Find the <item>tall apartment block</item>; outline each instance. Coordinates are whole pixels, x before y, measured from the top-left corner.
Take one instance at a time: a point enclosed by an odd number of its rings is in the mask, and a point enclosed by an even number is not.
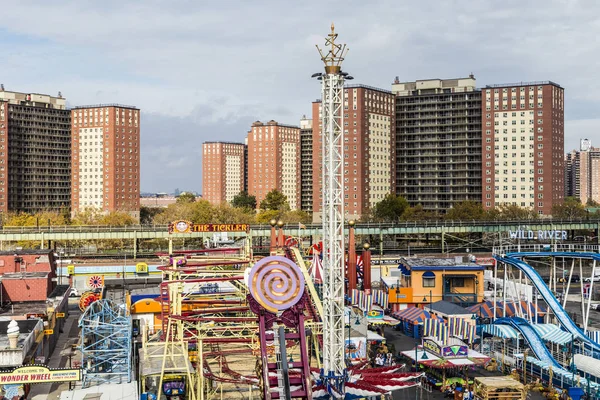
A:
[[[284,125],[272,120],[265,124],[259,121],[254,122],[247,136],[248,150],[248,193],[256,197],[258,205],[272,189],[276,189],[286,195],[291,209],[300,209],[301,203],[301,168],[300,127]]]
[[[565,155],[565,196],[576,197],[584,204],[591,200],[600,203],[600,148],[593,148],[588,138],[581,141],[580,151],[573,150]]]
[[[75,107],[71,110],[72,132],[72,214],[91,208],[103,212],[121,211],[126,212],[139,219],[140,176],[140,110],[134,107],[114,104]]]
[[[213,204],[217,205],[226,202],[231,202],[236,195],[245,190],[245,167],[246,145],[242,143],[222,142],[203,142],[203,158],[202,162],[203,188],[202,192],[203,198]]]
[[[301,172],[301,210],[312,214],[313,200],[313,184],[314,180],[313,167],[313,121],[303,116],[300,122]]]
[[[394,140],[395,126],[395,96],[389,91],[363,85],[347,85],[344,91],[344,112],[343,116],[344,132],[344,211],[347,219],[359,218],[387,195],[394,192],[395,170],[393,161],[395,154]],[[317,101],[313,103],[313,171],[314,175],[313,198],[313,221],[317,222],[321,220],[322,196],[322,169],[321,102]]]
[[[396,124],[395,139],[396,153],[395,164],[396,172],[395,189],[397,194],[406,198],[411,206],[422,205],[424,209],[443,213],[458,203],[465,201],[481,201],[481,92],[477,90],[475,77],[471,75],[467,78],[418,80],[413,82],[399,82],[398,77],[392,86],[392,91],[396,96]]]
[[[483,184],[483,193],[482,200],[484,208],[493,208],[502,204],[509,204],[531,208],[541,215],[550,215],[552,205],[563,201],[564,193],[564,89],[557,84],[549,81],[539,82],[505,84],[486,86],[482,91],[482,128],[484,132],[482,147],[483,164],[482,168]]]
[[[71,149],[70,112],[66,108],[66,100],[59,93],[58,97],[42,94],[5,91],[3,85],[0,89],[0,212],[12,211],[33,213],[42,210],[58,210],[70,207],[71,193]]]

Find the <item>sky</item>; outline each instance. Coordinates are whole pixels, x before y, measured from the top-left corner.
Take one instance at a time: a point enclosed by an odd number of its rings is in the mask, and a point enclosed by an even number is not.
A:
[[[347,43],[349,51],[343,66],[360,83],[389,90],[396,75],[402,81],[434,78],[447,79],[475,75],[479,88],[488,84],[551,80],[565,88],[565,152],[578,148],[580,139],[587,138],[600,147],[600,80],[598,76],[600,51],[600,2],[567,0],[495,1],[440,0],[436,1],[311,1],[242,0],[204,1],[185,0],[103,1],[15,1],[3,4],[0,22],[1,81],[7,90],[56,94],[60,91],[70,106],[104,103],[134,105],[141,109],[141,192],[185,190],[201,191],[202,143],[206,141],[243,141],[252,122],[258,120],[297,125],[304,114],[310,117],[311,102],[320,97],[319,82],[309,77],[323,68],[315,44],[322,46],[333,21],[341,42]]]

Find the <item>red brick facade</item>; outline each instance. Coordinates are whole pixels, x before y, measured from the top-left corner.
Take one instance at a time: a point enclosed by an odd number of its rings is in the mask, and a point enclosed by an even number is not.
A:
[[[8,102],[0,102],[0,212],[4,213],[8,212],[8,181],[7,177],[8,165],[8,125],[9,121],[8,114]]]
[[[140,110],[134,107],[115,105],[79,107],[71,110],[72,136],[72,211],[75,213],[89,207],[107,212],[116,211],[126,211],[139,218],[140,178]]]
[[[564,89],[552,82],[534,82],[516,84],[488,86],[482,89],[482,201],[484,208],[490,209],[502,204],[511,204],[532,209],[541,215],[550,215],[553,204],[561,204],[564,197]]]
[[[366,213],[387,194],[395,192],[395,176],[396,172],[395,159],[395,95],[385,90],[360,85],[345,88],[344,93],[344,113],[343,117],[344,131],[344,210],[347,218],[357,218]],[[322,173],[321,102],[316,102],[312,104],[313,138],[313,171],[314,175],[313,198],[313,220],[319,220],[322,203],[321,183]]]
[[[53,251],[48,252],[24,253],[4,253],[0,254],[0,275],[2,278],[1,288],[2,292],[2,302],[6,303],[7,301],[16,302],[39,301],[45,301],[51,293],[55,286],[52,280],[56,275],[56,264]]]
[[[300,209],[301,194],[300,127],[283,125],[271,120],[265,124],[256,120],[248,134],[247,140],[248,146],[248,194],[256,196],[257,207],[269,192],[276,189],[286,195],[291,209]]]

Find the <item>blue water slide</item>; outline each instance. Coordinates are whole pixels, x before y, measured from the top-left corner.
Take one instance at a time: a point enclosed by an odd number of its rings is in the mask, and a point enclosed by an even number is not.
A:
[[[511,317],[509,318],[500,318],[495,320],[493,324],[499,324],[511,326],[519,331],[527,342],[535,355],[539,360],[544,362],[553,367],[553,369],[564,369],[553,357],[552,355],[545,345],[542,339],[535,329],[533,329],[529,323],[525,319],[517,317]]]
[[[542,296],[563,327],[577,339],[581,341],[591,348],[596,353],[600,353],[600,344],[593,341],[574,323],[538,273],[532,266],[518,258],[525,257],[537,257],[558,256],[588,258],[592,259],[595,257],[579,257],[582,255],[590,255],[590,253],[570,253],[564,252],[557,253],[545,252],[543,253],[513,253],[503,257],[493,255],[496,260],[513,266],[522,271],[531,281]],[[599,259],[598,254],[592,253]]]

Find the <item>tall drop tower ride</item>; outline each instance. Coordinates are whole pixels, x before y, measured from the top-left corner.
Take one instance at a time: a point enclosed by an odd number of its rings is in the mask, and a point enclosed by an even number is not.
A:
[[[324,275],[323,296],[324,313],[323,348],[323,372],[326,381],[339,389],[343,384],[345,377],[344,302],[344,257],[345,251],[344,238],[343,161],[343,124],[344,80],[352,78],[340,68],[347,52],[346,44],[336,44],[337,34],[332,23],[331,32],[327,37],[324,49],[317,48],[325,65],[325,72],[312,75],[322,81],[322,186],[323,264]]]

